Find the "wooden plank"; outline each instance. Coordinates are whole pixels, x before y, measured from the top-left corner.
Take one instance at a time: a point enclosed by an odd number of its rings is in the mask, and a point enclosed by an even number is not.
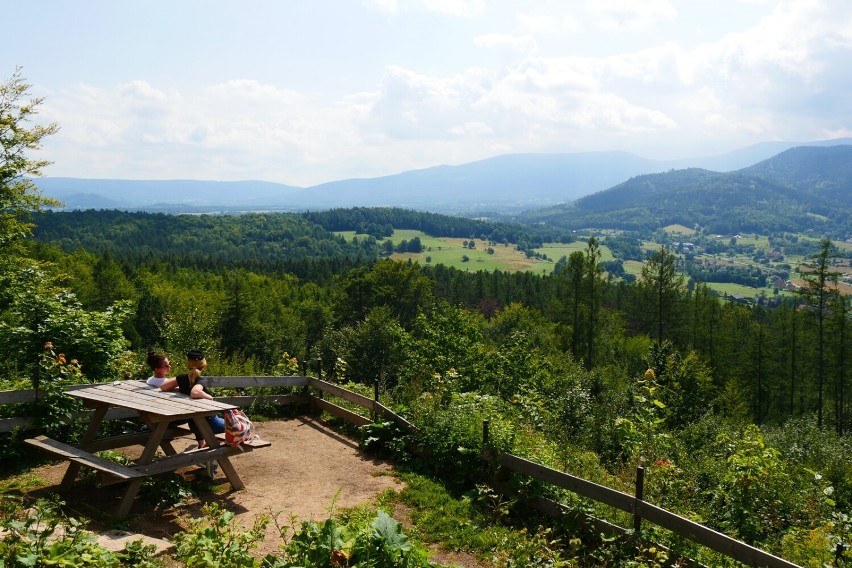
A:
[[[355,413],[327,401],[314,397],[312,400],[312,404],[321,409],[345,420],[357,426],[360,426],[373,423],[370,418],[363,417]]]
[[[380,403],[381,402],[374,401],[375,410],[396,424],[396,425],[410,434],[415,432],[416,430],[415,426],[402,417],[392,411]]]
[[[165,392],[147,385],[142,381],[120,381],[113,383],[109,383],[92,386],[88,388],[66,393],[72,396],[78,397],[97,405],[105,404],[133,409],[140,412],[160,417],[159,420],[171,420],[209,411],[217,412],[228,409],[235,408],[235,406],[213,400],[201,399],[194,399],[176,392]]]
[[[569,490],[580,495],[614,507],[630,513],[634,513],[635,497],[574,476],[510,454],[501,454],[500,465],[509,469]]]
[[[324,381],[309,377],[309,386],[313,387],[363,407],[371,411],[374,409],[374,399],[361,395]]]
[[[263,388],[267,387],[271,388],[284,387],[299,387],[308,385],[308,377],[304,376],[251,376],[247,377],[225,376],[206,376],[205,378],[209,386],[220,388],[237,388],[254,387]]]
[[[216,400],[222,402],[244,408],[249,407],[256,403],[273,403],[279,405],[302,405],[311,403],[308,395],[294,394],[287,395],[268,395],[246,396],[232,396],[216,397]]]
[[[644,501],[638,501],[636,505],[636,514],[651,522],[741,562],[754,566],[760,566],[768,568],[800,568],[799,566],[699,524]]]
[[[150,436],[151,432],[147,430],[139,433],[126,434],[93,440],[93,441],[76,445],[75,447],[86,452],[91,453],[137,445],[144,446]],[[170,441],[176,438],[185,436],[190,433],[189,429],[184,429],[177,427],[168,429],[164,437],[164,441]]]
[[[31,388],[26,390],[14,390],[0,391],[0,404],[7,404],[31,402],[35,400],[35,391]]]
[[[99,457],[80,449],[43,436],[25,440],[25,443],[66,459],[108,474],[121,479],[131,479],[145,476],[144,474],[132,469]]]
[[[29,429],[35,426],[35,417],[25,416],[23,417],[17,417],[0,419],[0,433],[10,432],[17,427]],[[117,419],[129,419],[138,418],[138,412],[126,409],[116,408],[110,408],[107,413],[105,418],[110,420]],[[90,415],[92,411],[88,411],[80,413],[76,413],[72,415],[72,419],[76,419],[86,417]]]
[[[20,427],[25,429],[33,426],[35,422],[34,418],[30,417],[14,417],[12,418],[8,418],[0,419],[0,433],[5,433],[10,432],[16,428]]]
[[[193,450],[156,460],[144,465],[134,466],[134,470],[145,477],[178,470],[182,468],[243,454],[254,451],[255,447],[247,447],[243,448],[221,445],[215,448],[206,448]]]

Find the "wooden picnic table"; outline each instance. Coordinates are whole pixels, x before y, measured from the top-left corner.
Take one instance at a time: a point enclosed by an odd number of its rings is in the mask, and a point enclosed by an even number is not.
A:
[[[86,431],[78,444],[73,446],[42,436],[26,440],[26,442],[69,461],[69,465],[60,487],[64,490],[70,487],[83,465],[101,472],[104,484],[130,482],[119,504],[115,517],[122,518],[128,514],[143,481],[147,477],[215,460],[234,489],[240,490],[245,486],[228,458],[258,447],[244,445],[236,447],[221,445],[205,417],[238,407],[214,400],[194,399],[177,392],[164,392],[141,381],[131,380],[94,385],[76,390],[65,391],[67,395],[82,399],[85,406],[94,410]],[[148,427],[146,432],[97,439],[98,429],[110,407],[118,407],[133,410]],[[173,423],[187,420],[193,422],[208,444],[205,448],[177,454],[171,443],[172,438],[186,433],[175,428]],[[144,449],[133,465],[124,466],[96,456],[97,451],[142,444]],[[155,460],[159,447],[166,456]]]

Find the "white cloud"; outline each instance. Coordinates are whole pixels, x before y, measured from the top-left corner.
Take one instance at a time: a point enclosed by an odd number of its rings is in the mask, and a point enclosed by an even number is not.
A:
[[[516,16],[517,22],[522,30],[533,34],[549,36],[579,32],[581,28],[577,20],[572,15],[555,16],[548,13],[521,13]]]
[[[449,15],[467,18],[471,18],[482,14],[485,10],[485,4],[484,0],[421,0],[424,7],[431,11]]]
[[[392,15],[397,13],[399,10],[398,0],[361,0],[366,7],[371,8],[383,13]]]
[[[755,25],[692,47],[665,36],[603,52],[575,46],[552,32],[562,29],[572,41],[584,33],[563,10],[535,11],[562,3],[527,4],[523,15],[504,18],[509,29],[488,32],[470,23],[468,40],[492,63],[442,72],[440,64],[414,59],[384,67],[384,75],[368,74],[361,86],[319,98],[308,87],[288,88],[252,78],[220,80],[198,89],[140,80],[105,88],[82,84],[47,95],[42,118],[60,123],[61,132],[45,141],[46,158],[57,162],[45,174],[84,177],[262,179],[305,185],[352,176],[374,176],[444,163],[461,163],[500,153],[619,149],[675,157],[712,143],[730,149],[767,139],[807,140],[849,135],[852,130],[852,78],[847,70],[852,44],[852,13],[841,0],[792,0],[781,2]],[[600,2],[600,15],[626,10],[612,23],[633,30],[663,22],[677,15],[669,1],[622,2]],[[483,9],[483,2],[422,2],[430,9],[460,15]],[[413,5],[390,0],[371,0],[370,6],[390,14]]]
[[[536,52],[537,48],[537,44],[534,38],[528,35],[520,36],[498,33],[492,33],[478,36],[474,40],[474,44],[479,47],[488,48],[506,48],[522,54],[531,54]]]
[[[677,17],[677,11],[670,0],[590,0],[589,5],[591,13],[596,17],[598,26],[608,30],[631,30],[649,27],[659,22],[672,20]]]

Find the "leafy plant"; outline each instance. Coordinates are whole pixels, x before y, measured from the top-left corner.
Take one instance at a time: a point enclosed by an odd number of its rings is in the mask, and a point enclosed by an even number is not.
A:
[[[156,546],[152,544],[145,545],[142,539],[138,539],[127,543],[124,550],[116,555],[123,566],[138,568],[160,568],[163,564],[156,556]]]
[[[263,560],[263,568],[292,568],[306,566],[319,568],[344,566],[366,568],[417,568],[433,566],[425,550],[411,542],[401,529],[401,525],[383,510],[379,509],[373,517],[360,522],[357,520],[344,524],[334,519],[329,519],[320,524],[309,522],[302,523],[285,546],[281,556],[269,555]]]
[[[83,523],[73,518],[64,518],[59,510],[63,502],[40,500],[28,511],[19,510],[15,515],[4,515],[0,522],[0,526],[6,534],[0,544],[0,566],[56,566],[110,568],[122,566],[120,557],[98,545],[93,534],[85,530]]]
[[[361,449],[368,453],[379,456],[389,458],[399,463],[407,462],[411,456],[405,448],[409,437],[391,421],[384,421],[365,425],[359,428],[360,438],[359,442]]]
[[[211,503],[204,506],[203,511],[205,516],[190,520],[190,531],[179,533],[175,536],[176,556],[189,568],[246,568],[259,565],[259,561],[251,555],[251,550],[264,538],[264,530],[270,520],[264,516],[257,517],[252,528],[247,531],[236,523],[234,513],[220,508],[217,504]]]

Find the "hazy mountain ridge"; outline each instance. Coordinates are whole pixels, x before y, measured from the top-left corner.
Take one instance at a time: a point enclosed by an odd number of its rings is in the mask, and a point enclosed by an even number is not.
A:
[[[658,161],[646,159],[626,152],[590,152],[567,154],[508,154],[457,166],[444,165],[375,178],[341,180],[304,188],[263,181],[137,180],[117,180],[66,178],[39,178],[34,181],[46,195],[62,200],[68,209],[108,208],[155,211],[231,211],[264,210],[302,211],[336,207],[375,206],[399,207],[446,213],[463,213],[520,211],[570,202],[612,187],[638,175],[657,173],[672,169],[728,167],[744,168],[790,147],[795,143],[768,142],[722,155],[688,160]],[[808,143],[814,146],[852,143],[852,139]]]
[[[720,173],[696,168],[636,176],[611,188],[582,198],[571,203],[524,213],[516,217],[519,222],[545,222],[561,228],[577,229],[592,226],[605,228],[650,229],[675,223],[690,227],[699,226],[718,232],[752,231],[765,233],[777,231],[810,231],[848,238],[852,216],[852,196],[849,190],[852,179],[852,145],[829,147],[802,147],[790,149],[758,164],[734,172]]]

